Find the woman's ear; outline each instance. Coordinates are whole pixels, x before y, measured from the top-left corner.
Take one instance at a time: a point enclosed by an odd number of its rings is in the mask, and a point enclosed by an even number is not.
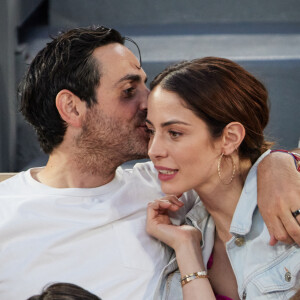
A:
[[[233,153],[239,147],[243,140],[245,136],[245,129],[243,125],[241,123],[237,122],[232,122],[228,124],[227,125],[223,131],[222,142],[222,146],[223,152],[225,155],[229,155]]]
[[[61,117],[68,125],[69,126],[77,127],[81,127],[82,120],[86,110],[86,106],[85,102],[80,100],[79,97],[74,94],[70,91],[66,89],[64,89],[59,92],[56,97],[56,106]]]

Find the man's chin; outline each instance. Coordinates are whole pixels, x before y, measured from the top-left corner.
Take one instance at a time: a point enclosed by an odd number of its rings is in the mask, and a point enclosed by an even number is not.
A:
[[[148,155],[148,140],[145,139],[144,141],[140,140],[139,141],[134,147],[135,151],[132,151],[132,156],[130,160],[141,159],[149,158]]]
[[[135,154],[134,154],[136,158],[133,159],[141,159],[148,158],[148,140],[144,140],[146,141],[144,143],[140,143],[138,148],[137,146],[136,149]]]

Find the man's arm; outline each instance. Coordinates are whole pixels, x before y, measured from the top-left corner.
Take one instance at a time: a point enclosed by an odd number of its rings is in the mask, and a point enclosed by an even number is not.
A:
[[[267,226],[271,235],[270,244],[274,246],[278,240],[287,243],[291,243],[294,241],[300,245],[300,214],[295,218],[292,213],[300,208],[300,172],[297,171],[294,158],[290,154],[279,152],[273,152],[265,157],[259,165],[258,168],[258,207]],[[300,154],[300,149],[296,149],[292,151]]]

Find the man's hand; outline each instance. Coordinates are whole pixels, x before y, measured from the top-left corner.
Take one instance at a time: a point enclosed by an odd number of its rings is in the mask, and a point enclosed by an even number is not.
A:
[[[291,243],[295,242],[300,245],[300,214],[297,218],[293,217],[292,212],[300,208],[300,174],[296,169],[292,156],[285,153],[275,152],[265,157],[258,167],[258,207],[267,226],[271,237],[270,241],[270,245],[275,245],[279,241],[287,243]]]

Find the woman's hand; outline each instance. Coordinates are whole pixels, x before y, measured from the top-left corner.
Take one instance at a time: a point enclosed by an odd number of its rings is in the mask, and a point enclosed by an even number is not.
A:
[[[182,276],[205,270],[202,257],[202,251],[200,246],[200,242],[202,237],[200,231],[191,226],[185,225],[177,226],[172,224],[168,215],[168,211],[172,211],[174,212],[180,209],[183,205],[176,196],[167,196],[148,204],[147,217],[147,232],[151,235],[163,242],[174,249],[176,253],[176,257],[179,269]],[[183,287],[183,300],[196,300],[205,299],[207,300],[216,299],[209,281],[208,278],[199,278],[191,281]]]
[[[169,195],[148,204],[147,215],[147,232],[154,237],[158,239],[174,249],[175,251],[180,249],[184,244],[189,243],[200,243],[201,239],[201,232],[192,226],[186,225],[177,226],[172,224],[168,215],[168,211],[174,212],[180,209],[184,204],[175,196]]]

